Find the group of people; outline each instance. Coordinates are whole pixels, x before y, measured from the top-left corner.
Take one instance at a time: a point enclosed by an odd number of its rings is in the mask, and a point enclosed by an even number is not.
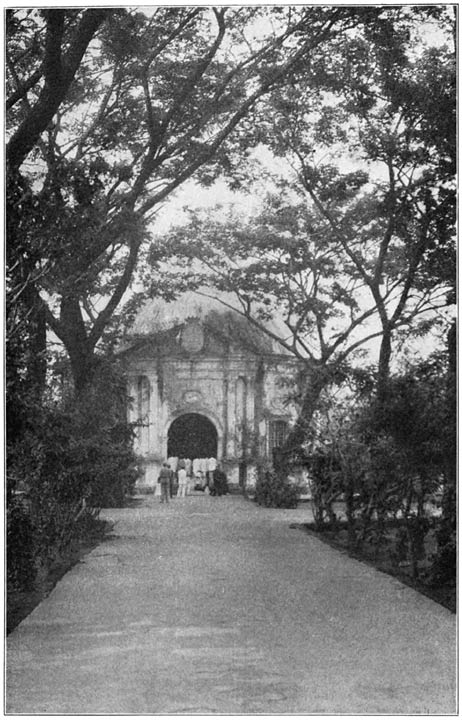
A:
[[[176,492],[178,497],[186,497],[192,489],[201,490],[211,495],[216,495],[220,496],[228,493],[227,477],[215,458],[208,458],[180,459],[176,457],[170,457],[163,463],[158,480],[161,491],[161,503],[167,502]]]

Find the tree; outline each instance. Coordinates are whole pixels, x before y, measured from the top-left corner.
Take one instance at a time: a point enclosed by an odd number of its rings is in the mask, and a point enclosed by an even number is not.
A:
[[[6,290],[7,372],[7,429],[13,438],[17,436],[31,410],[40,399],[40,389],[44,386],[46,365],[46,324],[44,310],[38,294],[38,286],[46,271],[46,259],[51,254],[48,244],[37,230],[44,222],[39,200],[33,197],[28,179],[20,172],[23,162],[33,150],[69,91],[86,50],[109,12],[105,10],[74,12],[65,29],[65,11],[54,11],[10,10],[6,12],[7,58],[7,112],[11,120],[10,135],[6,151],[7,167],[6,218],[8,239],[6,248],[8,272]]]
[[[109,10],[85,10],[80,13],[67,13],[63,10],[28,11],[9,10],[7,14],[7,36],[10,41],[7,50],[8,88],[7,110],[14,111],[19,102],[28,108],[28,113],[16,113],[16,127],[7,144],[6,154],[9,172],[16,173],[26,158],[36,145],[42,133],[46,130],[68,94],[89,45],[102,23],[109,15]],[[33,90],[36,97],[34,104],[30,106],[30,94]]]
[[[163,251],[154,245],[152,262],[170,252],[173,262],[165,278],[166,289],[193,287],[200,293],[213,293],[213,288],[219,291],[219,297],[224,304],[229,304],[295,356],[305,367],[304,392],[297,435],[292,437],[294,443],[301,442],[323,389],[329,384],[344,377],[350,366],[350,361],[364,344],[380,334],[380,330],[369,323],[376,312],[374,305],[365,306],[362,278],[356,274],[344,272],[342,249],[325,220],[315,208],[309,208],[305,202],[294,203],[289,192],[267,196],[260,214],[248,221],[232,214],[225,218],[221,207],[211,212],[190,213],[190,223],[176,228],[159,240]],[[147,286],[149,269],[144,280]],[[278,324],[268,322],[275,318]]]
[[[380,320],[382,333],[377,382],[377,395],[379,403],[385,398],[389,373],[393,333],[404,319],[408,324],[429,309],[429,303],[413,302],[413,294],[431,295],[432,285],[425,281],[428,264],[436,261],[450,263],[453,258],[455,209],[455,78],[454,53],[446,47],[426,49],[417,45],[421,12],[388,13],[375,24],[366,26],[363,36],[344,36],[333,43],[342,61],[332,68],[332,59],[324,56],[317,70],[319,81],[317,96],[308,90],[308,99],[301,105],[299,95],[276,92],[275,151],[291,158],[301,186],[314,205],[326,220],[343,249],[347,261],[363,281],[371,296]],[[332,163],[316,162],[319,152],[338,142],[346,142],[351,152],[367,163],[368,178],[359,183],[360,169],[346,174]],[[447,277],[440,276],[435,284],[447,290]],[[444,16],[434,21],[441,29],[447,20]],[[438,102],[428,101],[436,95]],[[331,95],[326,104],[326,93]]]
[[[226,163],[227,143],[242,120],[262,97],[296,71],[298,63],[334,33],[354,23],[354,13],[342,8],[288,8],[157,8],[150,17],[136,11],[11,11],[9,18],[9,116],[12,132],[6,148],[12,186],[8,211],[12,269],[28,258],[27,291],[69,354],[77,395],[85,390],[95,368],[97,348],[130,283],[147,233],[147,224],[159,204],[219,152]],[[262,20],[269,29],[262,32],[257,24]]]
[[[408,363],[389,379],[391,391],[384,405],[381,428],[377,429],[375,421],[375,398],[363,388],[357,387],[353,402],[334,403],[317,427],[315,450],[310,456],[310,469],[313,479],[313,495],[317,510],[317,522],[322,530],[323,511],[331,519],[333,512],[328,503],[343,491],[345,497],[349,544],[351,550],[360,552],[365,543],[374,548],[376,556],[385,551],[391,561],[403,565],[409,564],[414,579],[419,578],[430,584],[455,580],[455,522],[448,533],[448,519],[445,514],[434,513],[439,491],[446,481],[445,443],[449,427],[445,405],[445,368],[448,354],[439,352],[422,361]],[[439,552],[434,553],[436,537]]]
[[[454,55],[447,47],[426,49],[418,35],[422,16],[420,12],[385,9],[383,15],[331,41],[330,52],[312,58],[303,83],[276,88],[257,111],[260,122],[254,123],[259,140],[292,165],[292,181],[278,180],[279,198],[270,198],[262,215],[245,226],[233,217],[230,222],[210,223],[210,219],[194,217],[189,227],[175,230],[172,252],[200,258],[207,271],[195,279],[198,286],[214,279],[217,288],[237,292],[243,313],[257,323],[275,312],[283,315],[289,338],[278,339],[307,363],[310,376],[299,421],[290,439],[299,445],[322,387],[340,371],[347,357],[374,336],[381,338],[376,383],[377,417],[387,397],[393,338],[397,330],[424,333],[435,319],[434,310],[448,303],[449,273],[453,266],[455,190],[454,181]],[[429,92],[437,92],[445,115],[444,140],[436,132],[440,114],[428,100]],[[429,267],[437,261],[446,272],[430,277]],[[348,172],[330,158],[340,155],[353,169]],[[437,15],[436,22],[443,27],[445,19]],[[371,322],[375,317],[379,324],[371,331]],[[282,193],[289,184],[291,192]]]

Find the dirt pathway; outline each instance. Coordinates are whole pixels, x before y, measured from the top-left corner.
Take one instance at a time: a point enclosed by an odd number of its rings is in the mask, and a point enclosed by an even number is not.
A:
[[[307,506],[285,511],[263,509],[235,495],[222,498],[193,497],[161,506],[153,496],[146,496],[138,508],[106,511],[115,523],[112,537],[97,548],[61,580],[49,597],[9,636],[7,654],[7,713],[138,714],[220,714],[423,713],[444,714],[455,713],[455,618],[450,612],[392,578],[354,560],[289,525],[310,519]]]

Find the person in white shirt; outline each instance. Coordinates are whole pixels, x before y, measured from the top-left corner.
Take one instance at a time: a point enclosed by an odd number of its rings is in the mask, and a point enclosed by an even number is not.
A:
[[[177,470],[178,461],[178,457],[170,457],[167,459],[168,465],[169,463],[170,469],[174,472],[178,471]]]
[[[213,486],[214,474],[217,464],[216,458],[212,457],[206,459],[207,471],[206,475],[207,479],[207,484],[210,490],[212,491]]]
[[[186,470],[183,466],[180,466],[178,472],[178,498],[186,497],[187,491],[188,479],[187,475]]]

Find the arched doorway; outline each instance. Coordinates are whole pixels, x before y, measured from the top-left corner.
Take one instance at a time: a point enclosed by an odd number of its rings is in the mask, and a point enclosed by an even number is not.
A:
[[[204,458],[217,457],[217,431],[213,423],[206,417],[197,413],[188,413],[181,416],[174,420],[170,426],[168,433],[167,456],[171,457],[188,458],[192,459],[197,458]]]

